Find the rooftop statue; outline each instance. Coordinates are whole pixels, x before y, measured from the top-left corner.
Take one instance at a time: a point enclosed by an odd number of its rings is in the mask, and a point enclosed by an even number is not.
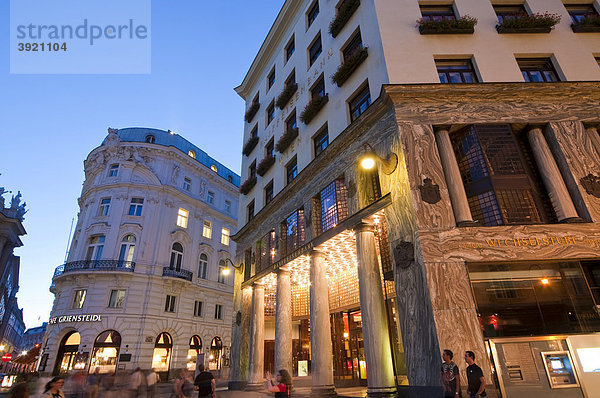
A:
[[[17,196],[13,195],[11,199],[11,209],[16,209],[19,207],[21,199],[21,194],[19,190],[17,194]]]

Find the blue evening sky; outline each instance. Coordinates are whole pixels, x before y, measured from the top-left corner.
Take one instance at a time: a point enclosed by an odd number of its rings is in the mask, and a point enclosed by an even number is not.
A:
[[[63,263],[72,218],[77,218],[77,202],[84,178],[83,161],[89,152],[101,143],[109,127],[118,128],[141,126],[176,131],[236,172],[240,172],[244,103],[232,89],[240,84],[282,5],[284,0],[175,0],[152,0],[152,62],[150,75],[9,75],[9,1],[1,1],[0,46],[0,185],[15,192],[20,189],[29,210],[23,222],[28,234],[23,237],[24,246],[15,250],[21,261],[19,300],[27,327],[33,327],[48,319],[54,297],[48,290],[55,267]],[[9,203],[11,195],[4,195]]]

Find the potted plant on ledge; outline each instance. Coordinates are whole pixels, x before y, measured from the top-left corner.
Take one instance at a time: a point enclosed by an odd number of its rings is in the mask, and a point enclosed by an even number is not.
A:
[[[282,110],[283,110],[293,95],[297,90],[298,86],[296,83],[292,83],[294,84],[287,84],[280,95],[278,97],[276,101],[276,105]]]
[[[260,107],[260,103],[258,102],[253,102],[253,103],[247,111],[245,115],[245,120],[249,123],[250,123],[258,111]]]
[[[271,167],[275,162],[275,157],[270,155],[261,160],[261,161],[258,165],[256,171],[259,176],[263,177],[266,173]]]
[[[318,113],[325,105],[328,101],[328,95],[326,94],[322,96],[317,96],[312,99],[307,105],[303,111],[300,116],[300,120],[305,124],[309,124],[310,122]]]
[[[252,188],[256,185],[257,180],[256,176],[250,176],[240,187],[240,194],[241,192],[244,196],[245,195],[250,192]]]
[[[243,153],[245,156],[249,156],[250,154],[256,146],[260,139],[256,136],[251,136],[248,140],[244,145],[243,149]]]
[[[474,33],[474,27],[477,23],[477,18],[468,15],[458,18],[437,20],[421,18],[422,19],[417,20],[417,25],[420,33],[425,35],[426,34],[470,34]]]
[[[338,35],[360,5],[360,0],[347,0],[343,6],[339,9],[337,15],[331,22],[329,26],[329,32],[334,39]]]
[[[364,48],[359,48],[356,52],[341,64],[336,72],[332,77],[332,81],[338,85],[340,88],[352,74],[362,63],[368,56],[368,52],[366,47],[362,47]]]
[[[298,128],[290,128],[285,132],[275,145],[275,149],[279,152],[282,153],[288,148],[298,135]],[[274,162],[274,158],[273,156],[273,160]],[[265,158],[263,161],[266,160]]]
[[[504,18],[502,22],[497,24],[496,27],[498,33],[550,33],[554,26],[560,22],[561,16],[557,14],[545,13],[543,14],[538,13],[530,15],[525,14],[516,16],[509,18]]]
[[[573,32],[577,33],[581,33],[600,32],[600,15],[591,14],[575,23],[574,21],[571,25]]]

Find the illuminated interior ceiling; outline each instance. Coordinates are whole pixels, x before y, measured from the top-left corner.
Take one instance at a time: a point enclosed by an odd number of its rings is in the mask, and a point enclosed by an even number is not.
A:
[[[358,284],[358,268],[355,232],[350,228],[339,233],[319,246],[318,249],[322,251],[325,263],[329,288],[329,298],[330,310],[333,311],[360,306]],[[292,310],[294,318],[303,318],[309,315],[310,255],[302,255],[284,265],[290,270],[290,276],[292,295]],[[272,272],[261,278],[260,282],[264,284],[265,290],[265,316],[275,316],[277,278],[276,273]],[[383,210],[363,220],[376,226],[383,220]],[[387,281],[386,284],[388,296],[393,290],[393,282]],[[376,245],[378,258],[381,265],[379,245]]]

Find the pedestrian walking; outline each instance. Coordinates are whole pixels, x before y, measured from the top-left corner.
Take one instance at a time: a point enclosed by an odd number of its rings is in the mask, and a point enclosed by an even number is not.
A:
[[[93,370],[95,371],[87,377],[87,383],[88,397],[91,398],[97,398],[99,390],[100,382],[101,382],[100,369],[101,368],[97,367]]]
[[[45,398],[65,398],[62,388],[64,384],[64,377],[57,376],[50,380],[46,385],[42,397]]]
[[[444,349],[442,355],[443,361],[441,365],[441,375],[442,383],[444,390],[444,398],[453,398],[461,396],[460,385],[460,374],[458,366],[453,361],[453,352],[448,349]]]
[[[25,383],[18,383],[13,386],[10,391],[10,398],[29,398],[30,396],[30,391],[28,385]]]
[[[267,390],[271,392],[275,392],[275,398],[282,398],[289,397],[291,392],[292,384],[292,378],[289,372],[284,369],[280,369],[276,377],[276,384],[273,382],[271,374],[269,371],[266,372]]]
[[[198,392],[198,398],[215,398],[216,384],[214,377],[211,372],[207,371],[204,364],[200,364],[198,367],[198,371],[200,372],[196,377],[194,381],[195,388]]]
[[[135,398],[136,397],[142,396],[143,382],[143,375],[140,368],[138,366],[131,375],[130,384],[131,396]]]
[[[147,398],[154,398],[156,394],[157,389],[157,385],[161,380],[160,381],[160,376],[156,372],[154,368],[149,371],[149,372],[146,377],[147,393]]]
[[[475,362],[475,354],[471,351],[465,351],[465,360],[468,365],[467,370],[468,390],[469,398],[475,398],[486,397],[487,395],[485,391],[486,382],[482,370]]]

